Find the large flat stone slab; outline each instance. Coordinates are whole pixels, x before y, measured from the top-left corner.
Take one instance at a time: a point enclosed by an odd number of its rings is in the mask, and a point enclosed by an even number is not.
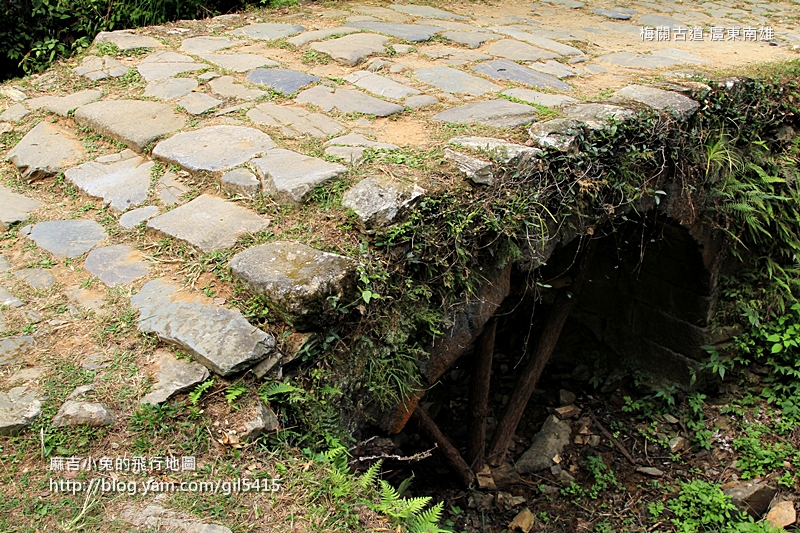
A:
[[[543,93],[528,89],[516,88],[503,91],[502,95],[506,95],[524,102],[531,103],[548,107],[559,107],[579,102],[577,100],[568,96]]]
[[[319,80],[320,78],[301,71],[278,68],[272,68],[270,69],[257,69],[247,75],[247,81],[254,84],[266,85],[275,90],[285,94],[290,94],[294,93],[303,87]]]
[[[259,98],[269,93],[256,89],[250,89],[239,83],[236,83],[232,76],[221,76],[210,81],[208,84],[212,92],[226,98],[245,100],[251,100]]]
[[[691,98],[676,92],[663,90],[651,87],[636,85],[631,85],[618,91],[614,97],[635,101],[656,109],[670,111],[682,118],[690,117],[699,108],[699,104]]]
[[[514,61],[544,61],[550,59],[557,59],[561,56],[556,53],[510,39],[504,39],[490,45],[488,52],[494,56],[500,57]]]
[[[50,122],[41,122],[25,135],[13,149],[8,152],[7,159],[19,169],[24,180],[32,181],[54,175],[73,165],[85,156],[83,145],[79,139],[68,129]]]
[[[349,22],[345,25],[369,31],[388,35],[413,42],[419,42],[426,41],[443,29],[436,26],[383,22],[358,21],[356,22]]]
[[[437,19],[444,19],[467,20],[468,17],[455,14],[439,9],[428,6],[408,4],[407,5],[393,4],[389,8],[415,17]]]
[[[250,248],[234,256],[229,267],[233,276],[244,283],[251,292],[264,296],[271,310],[275,311],[288,323],[298,330],[314,329],[334,322],[340,315],[328,299],[333,297],[342,302],[349,300],[355,289],[355,275],[357,263],[350,258],[317,250],[303,244],[291,242],[274,242]]]
[[[484,54],[473,50],[441,46],[431,46],[420,49],[419,53],[424,56],[434,59],[443,59],[448,65],[455,66],[460,66],[468,63],[493,59],[491,55]]]
[[[30,113],[30,112],[27,106],[19,103],[11,106],[4,110],[0,115],[0,122],[19,122]],[[30,105],[30,100],[26,103]],[[35,101],[40,99],[31,99]],[[35,109],[35,107],[31,107],[31,109]]]
[[[14,308],[22,307],[24,304],[21,300],[11,294],[8,290],[1,286],[0,287],[0,306],[8,306]]]
[[[477,64],[473,68],[474,71],[495,79],[508,80],[525,84],[529,86],[540,88],[547,88],[562,91],[570,91],[571,87],[557,78],[548,74],[542,73],[519,64],[513,61],[502,59]]]
[[[149,97],[153,97],[162,100],[174,100],[186,96],[197,88],[199,84],[197,80],[192,78],[167,78],[150,82],[145,89],[144,96]]]
[[[393,144],[373,141],[368,139],[360,134],[351,133],[350,134],[335,138],[325,143],[325,154],[344,159],[346,162],[355,163],[359,161],[363,158],[364,151],[369,148],[387,150],[399,150],[398,146]]]
[[[94,40],[94,44],[105,43],[109,43],[124,51],[138,49],[160,48],[164,45],[159,41],[152,37],[134,34],[129,30],[117,30],[119,31],[103,32],[98,33]]]
[[[324,86],[318,86],[305,90],[297,95],[295,101],[299,103],[310,103],[318,106],[327,112],[335,109],[343,113],[356,112],[384,117],[403,111],[402,106],[375,98],[356,91],[344,89],[334,89]]]
[[[25,357],[34,347],[34,338],[31,336],[20,336],[18,337],[13,337],[0,339],[0,366],[13,365],[20,364],[25,362]]]
[[[369,230],[387,226],[398,222],[422,195],[426,192],[417,185],[400,181],[383,176],[374,176],[363,179],[343,194],[342,204],[355,212],[363,228]]]
[[[92,250],[87,256],[83,267],[107,286],[112,286],[130,283],[148,274],[150,269],[147,263],[141,261],[142,255],[139,251],[127,245],[113,245]]]
[[[563,108],[562,110],[565,115],[571,119],[585,123],[590,127],[596,129],[601,128],[611,120],[624,121],[633,117],[634,113],[632,110],[619,106],[607,104],[591,103],[586,104],[574,104]]]
[[[318,138],[324,138],[342,132],[345,127],[323,113],[310,113],[304,109],[279,105],[270,103],[263,103],[248,111],[246,116],[256,123],[279,127],[284,134],[292,136],[307,135]]]
[[[11,191],[10,190],[0,186],[0,229],[7,230],[13,224],[27,221],[30,213],[41,206],[41,203],[37,201]]]
[[[47,289],[55,284],[55,279],[49,270],[46,269],[30,268],[14,271],[14,276],[25,281],[28,285],[37,290]]]
[[[0,391],[0,436],[11,436],[16,435],[22,430],[29,426],[41,413],[41,403],[36,392],[23,386],[13,388],[6,393]]]
[[[208,94],[197,92],[192,92],[177,101],[177,105],[181,107],[187,112],[192,115],[200,115],[214,108],[223,103],[223,101],[208,95]]]
[[[343,79],[371,93],[391,99],[402,99],[407,96],[420,94],[420,91],[402,84],[383,76],[367,71],[357,71],[350,74]]]
[[[72,111],[82,106],[102,98],[103,94],[100,90],[86,89],[63,97],[47,96],[26,100],[26,105],[31,109],[37,109],[44,108],[49,111],[65,117]]]
[[[385,54],[384,42],[388,41],[388,37],[368,33],[348,35],[338,38],[325,41],[312,42],[310,48],[319,52],[326,54],[336,61],[349,66],[354,66],[362,62],[369,56],[373,54]]]
[[[560,79],[568,78],[576,76],[579,74],[576,70],[553,60],[549,60],[544,62],[534,62],[529,65],[531,69],[553,76]]]
[[[148,221],[147,228],[186,242],[204,252],[211,252],[232,247],[238,238],[247,233],[253,233],[264,230],[269,225],[269,221],[260,217],[251,211],[235,204],[213,196],[202,195],[187,203]]]
[[[265,156],[252,160],[262,181],[265,191],[272,195],[277,202],[284,204],[302,204],[315,187],[337,176],[346,170],[344,166],[284,149],[275,149],[268,152]]]
[[[246,72],[256,68],[265,66],[270,67],[279,65],[279,63],[271,59],[255,54],[229,54],[209,53],[199,55],[202,59],[222,68],[235,72]]]
[[[273,40],[294,35],[305,30],[303,26],[277,23],[256,23],[229,32],[235,36],[249,37],[254,39]]]
[[[619,66],[653,69],[671,67],[683,64],[700,64],[705,62],[703,59],[685,51],[674,49],[665,49],[663,50],[655,50],[650,54],[627,52],[618,52],[604,55],[595,59],[599,62]]]
[[[208,379],[209,375],[208,369],[197,362],[178,359],[167,350],[155,350],[155,377],[156,382],[150,392],[140,400],[140,403],[156,405],[164,402],[174,395],[184,391]]]
[[[153,151],[153,156],[159,160],[178,165],[190,171],[202,171],[221,172],[240,165],[274,147],[274,143],[268,135],[255,128],[239,126],[219,125],[210,126],[189,132],[180,133],[157,144]]]
[[[360,14],[373,17],[390,22],[407,22],[413,19],[411,17],[403,13],[383,7],[368,5],[355,5],[351,7],[353,11]]]
[[[487,137],[467,136],[461,136],[450,139],[449,144],[456,146],[460,146],[485,153],[492,159],[505,164],[520,162],[524,158],[532,158],[542,152],[539,149],[506,141],[499,139]]]
[[[535,120],[537,111],[535,107],[499,99],[470,104],[446,110],[434,116],[432,120],[458,124],[471,124],[475,123],[489,126],[502,127],[513,127],[527,124]]]
[[[34,224],[28,237],[39,246],[59,258],[76,258],[89,251],[102,241],[107,235],[103,227],[95,221],[89,220],[56,220]]]
[[[126,228],[130,229],[135,227],[139,224],[150,219],[157,215],[159,211],[156,206],[148,206],[133,210],[127,212],[120,217],[119,220],[120,225]]]
[[[322,29],[305,32],[287,39],[287,42],[298,47],[303,46],[313,41],[323,40],[334,36],[351,34],[358,31],[358,28],[339,26],[335,27]]]
[[[162,341],[178,345],[211,371],[224,376],[245,370],[263,359],[274,350],[275,340],[272,336],[252,326],[238,311],[213,304],[210,299],[199,295],[182,292],[179,287],[158,279],[145,284],[139,292],[131,298],[131,305],[139,311],[138,327],[141,331],[155,333]]]
[[[551,51],[564,56],[581,56],[585,54],[582,51],[574,47],[560,43],[552,39],[527,32],[511,26],[495,26],[488,29],[492,31],[503,34],[518,40],[526,42],[536,47]]]
[[[160,51],[152,54],[146,58],[137,66],[137,70],[142,77],[147,81],[151,81],[169,78],[181,73],[200,70],[206,67],[204,64],[196,61],[192,57],[169,51]]]
[[[80,65],[73,70],[78,75],[83,76],[92,81],[97,81],[111,77],[115,78],[124,76],[130,69],[115,59],[110,57],[85,56]]]
[[[489,32],[477,32],[471,31],[467,32],[461,31],[447,31],[440,34],[445,38],[451,41],[468,46],[470,48],[479,48],[483,43],[491,40],[495,40],[501,38],[497,35]]]
[[[200,36],[184,39],[181,43],[180,50],[189,54],[199,55],[203,54],[212,53],[238,44],[236,40],[223,36]]]
[[[422,81],[450,93],[462,93],[479,96],[487,93],[500,91],[503,88],[486,80],[473,76],[459,70],[443,66],[435,66],[422,68],[415,70],[415,76]]]
[[[162,136],[185,127],[186,120],[176,113],[169,105],[150,101],[128,100],[112,100],[92,103],[78,109],[74,116],[76,122],[123,143],[135,151],[140,152],[147,146]]]
[[[102,163],[97,161],[84,163],[65,172],[66,179],[91,196],[102,199],[104,204],[109,206],[113,212],[122,213],[131,207],[143,203],[147,198],[151,177],[151,173],[154,163],[139,156],[135,156],[114,162]]]

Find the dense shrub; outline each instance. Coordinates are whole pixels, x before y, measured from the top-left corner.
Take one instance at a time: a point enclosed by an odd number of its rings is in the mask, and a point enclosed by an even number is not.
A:
[[[1,0],[0,5],[0,79],[43,70],[58,56],[69,55],[80,49],[88,46],[98,32],[158,24],[173,20],[198,18],[235,8],[243,3],[239,0]]]

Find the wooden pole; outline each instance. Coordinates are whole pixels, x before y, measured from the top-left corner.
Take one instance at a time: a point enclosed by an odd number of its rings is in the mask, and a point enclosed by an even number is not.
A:
[[[419,424],[420,428],[437,446],[441,451],[445,459],[458,476],[460,480],[465,486],[469,486],[476,481],[475,475],[470,469],[466,462],[455,447],[448,440],[433,421],[421,407],[417,407],[411,418]]]
[[[492,365],[497,324],[496,318],[492,316],[476,341],[474,357],[475,361],[472,372],[470,387],[471,391],[469,407],[470,416],[466,458],[475,473],[480,471],[484,464],[486,440],[486,419],[489,413],[488,404]]]
[[[571,285],[567,288],[560,289],[555,299],[552,312],[538,340],[534,351],[528,363],[520,376],[501,420],[497,427],[487,454],[487,461],[494,466],[501,464],[505,458],[508,447],[522,417],[531,395],[554,349],[586,276],[588,268],[596,248],[596,240],[590,240],[581,257],[576,274]]]

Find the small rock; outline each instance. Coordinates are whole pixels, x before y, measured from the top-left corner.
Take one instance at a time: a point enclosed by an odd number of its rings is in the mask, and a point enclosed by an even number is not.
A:
[[[527,507],[517,515],[508,525],[509,530],[513,531],[518,529],[524,533],[529,533],[533,527],[535,519],[533,514]]]
[[[88,385],[77,386],[74,390],[67,398],[67,400],[73,400],[80,397],[85,395],[94,390],[94,384],[86,384]]]
[[[559,389],[559,402],[561,406],[569,406],[574,404],[577,398],[575,394],[570,391],[563,389]]]
[[[767,510],[770,503],[777,492],[777,489],[765,484],[755,481],[751,482],[739,481],[727,483],[722,486],[724,493],[731,498],[731,503],[744,512],[756,519],[760,518]]]
[[[676,453],[684,449],[685,443],[685,438],[677,436],[669,440],[668,445],[671,453]]]
[[[280,430],[280,425],[277,417],[270,407],[266,405],[263,401],[258,400],[255,407],[255,414],[253,418],[245,422],[240,437],[243,440],[253,440],[265,432],[271,432]]]
[[[571,427],[568,421],[560,420],[554,415],[550,415],[546,420],[541,429],[534,438],[530,448],[516,462],[517,470],[521,473],[537,472],[551,467],[556,463],[553,459],[559,455],[570,442]]]
[[[52,427],[78,426],[87,426],[96,427],[114,425],[114,417],[103,404],[99,403],[74,401],[75,400],[67,400],[61,407],[58,412],[53,418],[52,423]]]
[[[570,418],[579,418],[581,411],[581,409],[573,405],[569,405],[557,408],[554,410],[558,417],[562,420]]]
[[[127,212],[120,217],[119,221],[120,225],[126,228],[131,229],[157,215],[158,215],[158,208],[154,206],[147,206]]]
[[[663,471],[657,468],[653,467],[638,467],[635,472],[645,475],[653,477],[661,477],[665,474]]]
[[[156,382],[151,391],[139,401],[144,404],[159,404],[164,402],[174,395],[184,391],[209,378],[209,371],[201,364],[191,361],[176,359],[174,355],[167,350],[158,350],[154,355],[156,359],[155,365],[156,369],[155,376]]]
[[[600,436],[596,435],[589,435],[588,445],[593,448],[597,448],[600,444],[601,440]]]
[[[778,528],[784,528],[795,523],[797,518],[794,502],[788,501],[784,501],[778,503],[771,508],[765,517],[765,521]]]
[[[48,288],[55,284],[55,279],[52,275],[49,270],[43,269],[23,269],[14,272],[14,276],[24,280],[32,287],[37,290],[42,290]]]
[[[493,172],[494,166],[491,162],[482,160],[447,148],[445,148],[444,154],[446,159],[453,161],[469,180],[476,184],[491,185],[494,176]]]
[[[195,519],[154,504],[150,504],[141,509],[131,505],[124,508],[120,515],[121,520],[129,523],[138,528],[145,528],[152,530],[182,531],[186,533],[232,533],[229,528],[214,524],[204,524]]]
[[[35,391],[29,391],[25,386],[21,387],[12,388],[8,393],[0,392],[0,435],[5,436],[15,435],[28,426],[41,414],[41,401],[39,400]]]
[[[557,476],[559,480],[563,483],[567,484],[571,483],[575,481],[575,477],[565,470],[561,470]]]
[[[45,121],[39,123],[24,136],[15,147],[8,152],[7,157],[20,171],[24,180],[32,181],[54,175],[73,165],[86,155],[81,141],[69,130],[59,125]]]
[[[476,478],[479,488],[483,490],[496,490],[497,488],[494,481],[492,471],[488,465],[484,465],[484,467],[480,471],[476,473]]]
[[[221,179],[221,189],[232,196],[239,196],[251,198],[256,197],[261,193],[261,182],[251,171],[245,168],[238,168],[224,174]]]
[[[501,512],[505,512],[510,510],[526,502],[524,496],[515,496],[507,492],[499,491],[495,499],[495,504]]]
[[[20,121],[29,114],[29,110],[25,106],[21,104],[15,104],[8,108],[0,114],[0,121],[5,122],[16,122]]]
[[[505,462],[497,468],[491,468],[491,474],[497,488],[504,489],[521,483],[519,474],[512,464]]]

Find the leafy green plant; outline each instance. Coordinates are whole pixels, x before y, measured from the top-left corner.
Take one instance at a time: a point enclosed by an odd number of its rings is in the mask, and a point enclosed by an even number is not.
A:
[[[234,386],[226,389],[225,398],[230,405],[237,400],[241,396],[246,393],[248,389],[243,386]]]
[[[191,404],[195,406],[199,403],[200,399],[204,393],[208,391],[214,384],[214,379],[211,379],[197,385],[193,391],[188,394],[188,398]]]
[[[696,480],[682,483],[678,495],[667,503],[667,507],[674,515],[672,521],[679,533],[696,533],[706,531],[720,531],[730,527],[735,506],[730,503],[730,497],[726,496],[719,486],[700,480]]]

